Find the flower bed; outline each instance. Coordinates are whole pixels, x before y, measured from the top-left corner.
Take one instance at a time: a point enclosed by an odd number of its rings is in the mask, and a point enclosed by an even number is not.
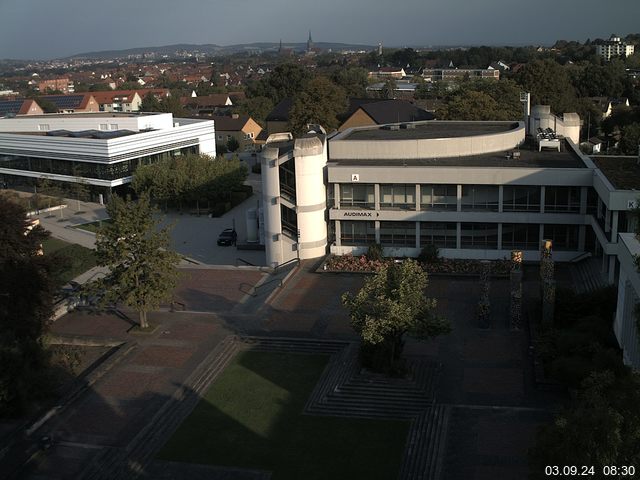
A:
[[[332,256],[328,257],[321,268],[323,271],[336,272],[346,272],[373,273],[379,271],[382,266],[391,264],[396,260],[392,258],[388,258],[381,260],[370,260],[364,255],[356,256],[348,254],[340,256]],[[430,274],[471,275],[479,275],[482,269],[482,264],[480,260],[458,259],[441,259],[436,263],[422,264],[423,268]],[[496,260],[491,262],[491,275],[508,275],[511,268],[511,262],[507,260]]]

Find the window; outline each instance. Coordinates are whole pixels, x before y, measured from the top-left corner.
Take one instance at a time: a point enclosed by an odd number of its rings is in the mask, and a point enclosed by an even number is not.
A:
[[[347,246],[369,245],[375,243],[375,222],[355,221],[343,221],[340,223],[341,229],[341,244]]]
[[[99,127],[100,130],[108,130],[108,124],[100,124]]]
[[[49,124],[39,124],[38,126],[38,130],[41,131],[49,131],[50,127]]]
[[[374,185],[370,184],[340,184],[340,204],[341,208],[360,208],[371,209],[375,208],[374,193]]]
[[[462,210],[465,211],[475,210],[486,211],[498,211],[499,195],[497,186],[471,185],[462,185]]]
[[[296,199],[296,195],[295,160],[289,160],[289,161],[282,163],[279,168],[280,192],[281,196],[295,203]]]
[[[415,210],[415,185],[411,184],[393,184],[389,185],[380,185],[380,207],[390,209],[402,209]]]
[[[497,249],[498,231],[498,224],[480,223],[461,223],[461,244],[462,248],[475,249]]]
[[[394,247],[416,247],[416,226],[415,222],[384,222],[380,222],[380,241],[383,246]]]
[[[538,224],[508,224],[504,223],[502,227],[502,248],[505,249],[538,250],[539,246],[539,231],[540,229]]]
[[[218,135],[217,138],[220,142],[221,141],[223,140],[223,135]]]
[[[457,210],[457,185],[421,185],[420,190],[420,209],[445,210]]]
[[[563,250],[578,250],[578,237],[579,227],[576,225],[554,225],[544,224],[544,238],[552,240],[553,244],[553,249],[562,251]]]
[[[562,213],[579,213],[580,209],[580,187],[557,187],[547,186],[545,189],[545,212],[549,213],[553,212]]]
[[[118,130],[118,124],[110,124],[110,129],[113,130]]]
[[[292,239],[297,241],[298,235],[297,216],[295,211],[281,204],[281,216],[282,230],[283,234]]]
[[[457,226],[455,222],[421,222],[420,227],[420,247],[424,247],[431,244],[439,248],[456,248]]]
[[[503,186],[503,211],[525,212],[527,211],[540,212],[540,204],[541,192],[539,186]]]

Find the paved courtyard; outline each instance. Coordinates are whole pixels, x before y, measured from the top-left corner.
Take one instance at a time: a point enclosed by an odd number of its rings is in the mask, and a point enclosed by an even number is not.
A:
[[[364,281],[364,275],[314,273],[311,264],[302,264],[281,290],[273,283],[258,297],[252,295],[256,287],[271,278],[259,270],[194,268],[186,272],[175,295],[180,307],[172,312],[168,308],[149,316],[158,327],[150,334],[135,333],[134,321],[118,315],[72,312],[53,324],[53,334],[84,339],[116,341],[122,343],[104,365],[110,366],[74,400],[45,423],[36,434],[53,433],[58,441],[54,448],[36,455],[24,471],[27,478],[79,478],[92,462],[101,462],[108,457],[117,458],[152,424],[163,419],[155,417],[197,373],[230,334],[246,334],[279,337],[351,340],[356,339],[339,299],[344,291],[356,291]],[[532,379],[527,337],[524,331],[510,331],[507,320],[507,281],[495,279],[491,287],[491,322],[489,328],[478,328],[475,313],[479,292],[476,278],[432,277],[429,294],[437,298],[440,312],[452,321],[453,331],[450,335],[426,342],[408,341],[405,349],[408,355],[441,365],[439,381],[434,390],[435,401],[446,409],[448,421],[442,424],[442,479],[524,478],[526,474],[526,454],[537,425],[549,418],[559,399],[535,390]]]

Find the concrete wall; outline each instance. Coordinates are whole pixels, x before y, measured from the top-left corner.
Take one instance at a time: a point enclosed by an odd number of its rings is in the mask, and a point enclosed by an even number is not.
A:
[[[100,125],[118,124],[117,129],[124,129],[134,131],[139,131],[145,129],[167,129],[173,127],[174,121],[172,114],[168,113],[137,115],[122,115],[114,114],[110,115],[103,112],[93,114],[48,114],[35,116],[8,118],[0,118],[0,132],[35,132],[42,131],[39,125],[47,125],[49,131],[56,130],[82,131],[91,129],[100,130]]]
[[[330,146],[332,158],[347,159],[369,159],[396,160],[400,158],[410,159],[456,157],[507,151],[516,148],[524,142],[525,136],[525,128],[524,123],[520,122],[518,127],[508,131],[494,134],[452,138],[384,140],[332,140]]]

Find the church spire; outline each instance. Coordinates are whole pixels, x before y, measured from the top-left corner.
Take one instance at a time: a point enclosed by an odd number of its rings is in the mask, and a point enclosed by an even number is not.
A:
[[[311,30],[309,30],[309,34],[307,44],[307,52],[311,52],[311,51],[313,47],[313,42],[311,32]]]

